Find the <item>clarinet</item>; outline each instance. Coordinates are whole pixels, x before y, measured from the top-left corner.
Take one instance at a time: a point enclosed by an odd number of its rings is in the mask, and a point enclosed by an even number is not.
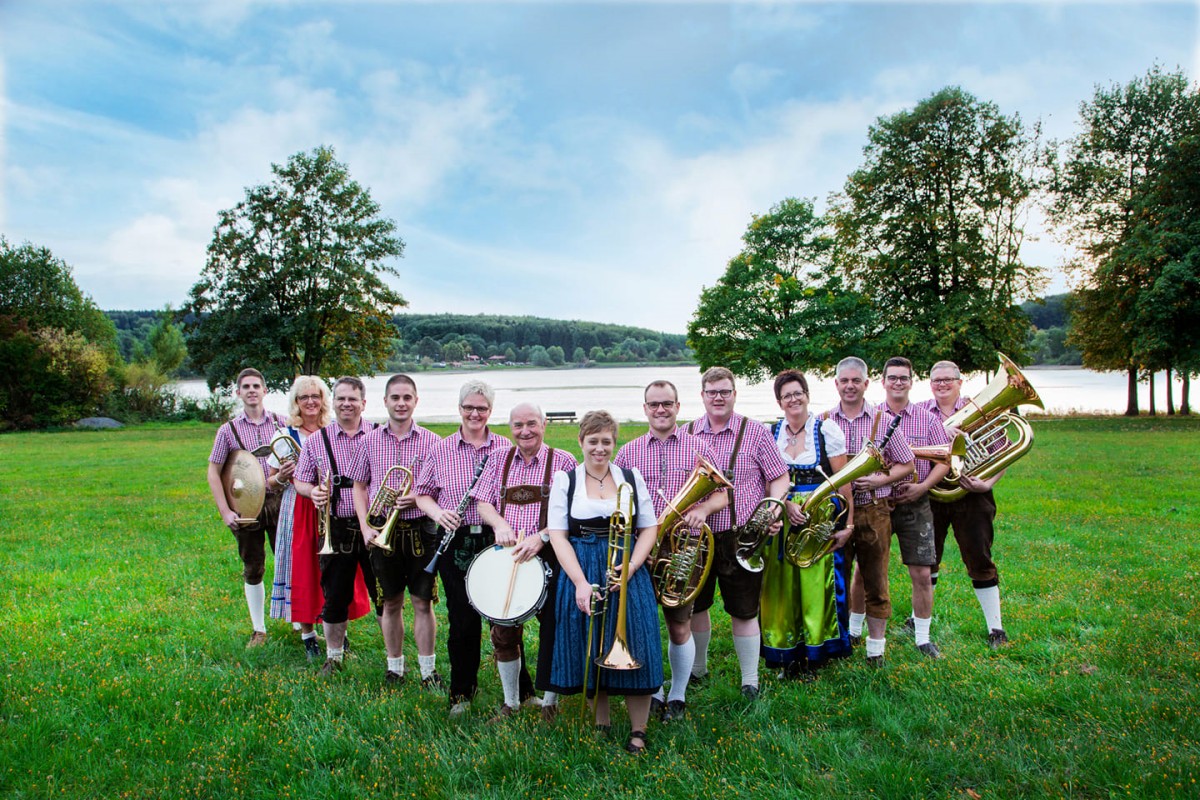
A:
[[[895,414],[882,440],[878,446],[881,453],[889,443],[901,421],[901,414]]]
[[[439,525],[439,530],[443,531],[442,537],[432,558],[424,570],[427,574],[433,574],[439,559],[449,548],[456,534],[456,529],[446,530]],[[485,454],[477,466],[471,483],[456,510],[456,514],[461,518],[471,498],[470,493],[480,478],[489,457]]]

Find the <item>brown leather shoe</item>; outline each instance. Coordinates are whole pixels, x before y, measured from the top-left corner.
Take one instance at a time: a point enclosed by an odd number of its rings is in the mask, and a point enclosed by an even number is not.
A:
[[[328,658],[318,672],[321,677],[330,677],[343,669],[343,663],[341,660],[337,660],[330,658]]]
[[[553,703],[551,704],[542,704],[540,711],[540,715],[543,722],[548,723],[553,723],[557,718],[559,714],[559,708],[557,703]]]
[[[260,647],[266,644],[268,636],[265,632],[254,631],[246,646],[248,649]]]
[[[517,713],[517,709],[514,708],[503,703],[494,717],[491,718],[490,722],[495,723],[500,722],[508,718],[514,717]]]

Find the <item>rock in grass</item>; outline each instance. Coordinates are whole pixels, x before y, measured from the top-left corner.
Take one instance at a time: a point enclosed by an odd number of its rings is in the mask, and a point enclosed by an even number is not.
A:
[[[75,426],[80,428],[97,429],[118,428],[123,427],[122,423],[114,419],[106,417],[88,417],[75,422]]]

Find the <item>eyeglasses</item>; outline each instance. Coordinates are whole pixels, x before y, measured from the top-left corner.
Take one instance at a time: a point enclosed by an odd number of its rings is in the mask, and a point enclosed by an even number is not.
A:
[[[961,381],[961,378],[938,378],[936,379],[931,379],[931,384],[937,386],[946,386]]]
[[[783,402],[790,402],[801,399],[806,396],[806,392],[801,391],[786,393],[779,398]]]
[[[646,401],[645,404],[646,408],[650,410],[669,410],[677,405],[677,401]]]
[[[297,401],[301,403],[314,402],[319,402],[323,399],[321,394],[309,394],[305,395],[297,396]]]
[[[734,390],[730,389],[714,389],[712,390],[704,390],[703,394],[710,399],[723,398],[728,398],[733,394]]]
[[[911,377],[903,375],[892,375],[885,376],[884,380],[887,382],[897,384],[905,384],[911,382]]]
[[[490,412],[490,407],[467,405],[460,405],[461,410],[468,415],[475,414],[483,415]]]

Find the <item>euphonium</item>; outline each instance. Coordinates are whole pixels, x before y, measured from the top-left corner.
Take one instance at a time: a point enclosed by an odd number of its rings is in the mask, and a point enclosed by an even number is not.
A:
[[[389,468],[383,478],[380,488],[373,499],[367,514],[368,523],[377,533],[371,544],[386,552],[392,552],[391,537],[396,523],[399,518],[400,510],[396,505],[398,499],[411,491],[414,481],[412,470],[399,464]],[[423,547],[418,529],[410,530],[409,555],[416,557],[423,555]],[[400,485],[394,489],[388,486],[388,481],[394,471],[401,473]],[[381,520],[386,516],[381,528],[375,526],[375,520]]]
[[[691,529],[683,519],[684,513],[719,487],[732,490],[733,485],[711,462],[698,455],[697,465],[676,495],[669,501],[657,521],[658,528],[656,542],[649,559],[650,573],[655,593],[663,607],[678,607],[693,601],[710,572],[715,552],[712,530],[706,524],[697,530]]]
[[[766,497],[761,500],[748,520],[737,532],[737,548],[735,552],[735,558],[739,565],[748,571],[756,573],[764,570],[765,564],[763,553],[770,534],[771,527],[777,522],[782,521],[786,525],[786,509],[782,500],[771,497]]]
[[[608,549],[609,567],[606,579],[608,597],[615,590],[618,594],[617,616],[611,645],[607,652],[595,659],[595,664],[601,668],[617,670],[637,670],[642,664],[632,656],[628,646],[627,628],[628,594],[630,562],[634,538],[633,485],[623,481],[617,488],[617,505],[610,519]],[[603,651],[605,627],[602,622],[599,650]],[[620,568],[617,572],[619,547]]]
[[[330,555],[334,553],[332,542],[332,507],[333,503],[332,488],[332,474],[328,474],[321,483],[326,493],[327,498],[323,508],[319,509],[317,514],[318,534],[323,543],[322,548],[318,551],[318,555]]]
[[[1019,405],[1032,405],[1044,409],[1040,397],[1017,366],[1003,354],[999,354],[1001,370],[990,384],[945,421],[945,428],[959,428],[967,437],[967,450],[960,473],[982,479],[991,478],[1025,455],[1033,445],[1032,427],[1015,412]],[[966,492],[955,480],[948,477],[930,491],[930,498],[940,502],[951,502],[965,496]]]
[[[862,450],[842,468],[827,478],[818,486],[799,501],[801,511],[809,518],[804,528],[792,528],[789,521],[785,518],[784,556],[790,564],[803,569],[810,566],[833,550],[833,535],[836,521],[844,507],[837,492],[843,487],[862,477],[885,468],[885,460],[880,447],[869,439],[864,442]]]

